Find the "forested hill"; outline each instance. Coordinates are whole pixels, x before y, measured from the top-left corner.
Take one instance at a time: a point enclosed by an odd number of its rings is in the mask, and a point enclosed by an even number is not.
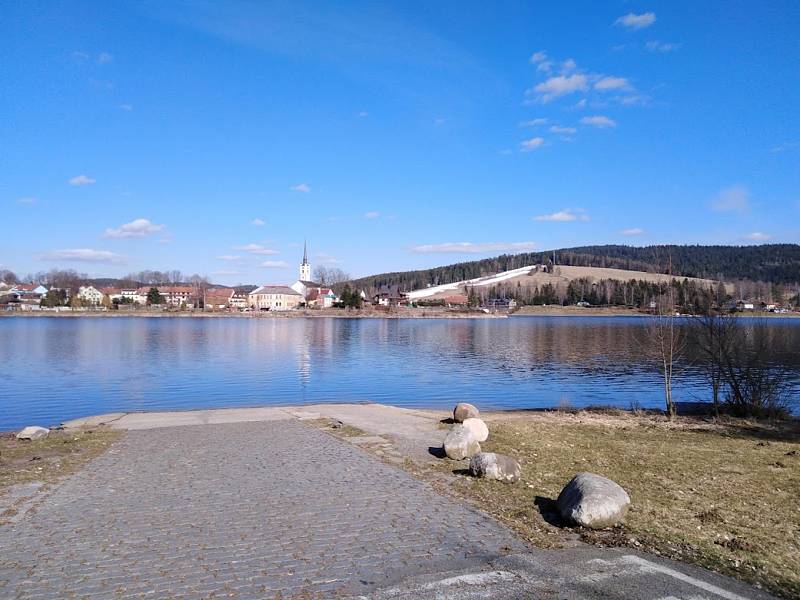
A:
[[[800,283],[800,244],[768,244],[766,245],[743,246],[664,245],[639,247],[618,245],[586,246],[555,250],[556,264],[578,266],[604,267],[640,271],[668,273],[671,260],[672,273],[680,276],[719,279],[726,281],[747,280],[789,284]],[[474,278],[535,264],[549,264],[553,258],[553,250],[544,252],[507,255],[416,271],[387,273],[361,278],[352,282],[356,287],[371,290],[384,285],[397,286],[404,291]]]

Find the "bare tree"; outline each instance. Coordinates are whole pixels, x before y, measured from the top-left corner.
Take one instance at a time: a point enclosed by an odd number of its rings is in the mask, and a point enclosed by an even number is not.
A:
[[[19,282],[18,278],[15,273],[9,270],[5,269],[0,269],[0,282],[8,284],[15,284]]]
[[[320,266],[315,268],[313,276],[316,282],[330,287],[347,282],[352,279],[351,275],[339,268]]]
[[[735,342],[738,325],[735,316],[728,314],[716,315],[709,311],[705,314],[694,317],[693,321],[696,340],[696,345],[700,352],[699,365],[703,370],[712,388],[712,400],[715,413],[719,415],[722,398],[721,394],[724,378],[724,368],[726,357],[730,356]]]

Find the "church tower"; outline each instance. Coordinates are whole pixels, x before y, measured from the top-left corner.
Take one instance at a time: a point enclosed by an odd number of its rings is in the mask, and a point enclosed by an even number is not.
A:
[[[308,261],[307,256],[307,248],[305,240],[304,243],[304,253],[302,262],[300,266],[299,273],[299,281],[311,281],[311,267]]]

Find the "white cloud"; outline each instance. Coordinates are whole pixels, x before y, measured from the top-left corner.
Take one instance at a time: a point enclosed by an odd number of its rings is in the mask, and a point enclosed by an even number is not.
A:
[[[301,183],[290,187],[291,190],[303,193],[308,193],[311,191],[311,187],[307,184],[305,183]]]
[[[98,55],[97,60],[98,64],[107,64],[112,62],[113,60],[113,55],[107,52],[102,52]]]
[[[779,153],[795,149],[800,147],[800,142],[796,141],[789,141],[780,144],[771,148],[769,152],[775,153]]]
[[[251,243],[246,245],[234,247],[234,250],[244,251],[252,254],[261,255],[276,255],[280,253],[276,250],[267,248],[260,244]]]
[[[85,175],[78,175],[68,180],[68,184],[77,186],[84,185],[95,184],[96,180]]]
[[[562,75],[551,77],[545,81],[536,85],[533,89],[538,95],[538,99],[542,102],[547,102],[561,96],[570,94],[576,92],[588,90],[588,79],[586,75],[582,74],[574,74],[568,76]]]
[[[133,110],[133,105],[128,103],[124,103],[120,105],[119,104],[119,108],[127,112],[129,112]]]
[[[536,63],[540,63],[546,60],[547,60],[547,54],[543,51],[538,51],[533,54],[530,59],[530,62],[536,64]]]
[[[540,137],[535,137],[530,139],[522,141],[521,144],[521,152],[529,152],[534,150],[540,147],[544,144],[544,138]]]
[[[165,225],[153,223],[147,219],[140,218],[124,224],[117,228],[109,228],[105,230],[103,237],[108,238],[142,238],[154,234],[163,230]]]
[[[761,232],[753,232],[743,237],[751,241],[767,241],[772,239],[773,237],[772,235]]]
[[[676,50],[680,48],[682,44],[678,43],[661,42],[661,41],[656,40],[646,42],[645,46],[649,51],[656,52],[664,52],[662,53],[670,52]]]
[[[124,262],[125,257],[121,255],[108,251],[89,249],[67,249],[65,250],[56,250],[39,255],[39,260],[52,261],[81,262],[108,263],[119,263]]]
[[[594,85],[594,88],[599,91],[622,90],[628,90],[633,89],[626,78],[609,76],[601,77]]]
[[[361,118],[365,118],[369,116],[369,113],[366,111],[362,111],[358,113],[358,117]]]
[[[216,257],[218,261],[219,260],[230,262],[238,261],[241,257],[237,255],[222,255]]]
[[[536,127],[544,125],[549,121],[545,118],[536,118],[531,120],[521,122],[519,127]]]
[[[567,208],[555,213],[537,216],[532,219],[536,221],[555,222],[566,222],[581,221],[585,222],[590,220],[589,216],[581,209],[573,209]]]
[[[632,106],[639,105],[643,106],[649,104],[651,99],[649,96],[641,94],[634,94],[632,95],[615,97],[614,99],[624,106]]]
[[[570,58],[561,63],[561,70],[565,73],[573,70],[578,66],[574,59]]]
[[[616,122],[609,118],[601,115],[596,116],[590,116],[581,118],[580,122],[585,125],[589,125],[600,128],[616,127]]]
[[[619,25],[631,30],[637,30],[649,27],[656,21],[656,15],[652,11],[640,14],[630,13],[620,17],[615,21],[615,25]]]
[[[248,222],[250,223],[248,224],[255,226],[263,226],[267,223],[265,221],[259,218],[254,218]]]
[[[643,229],[636,227],[634,228],[629,228],[620,230],[618,234],[625,236],[637,236],[642,235],[646,232]]]
[[[21,197],[17,199],[17,203],[29,205],[36,204],[38,201],[38,199],[34,197]]]
[[[341,264],[340,260],[332,256],[325,253],[316,253],[313,258],[315,262],[322,264],[328,264],[332,265]]]
[[[578,130],[574,127],[554,125],[549,128],[550,132],[559,134],[570,135],[575,134]]]
[[[586,98],[583,98],[576,103],[574,107],[577,108],[583,108],[587,105],[587,101]]]
[[[366,219],[375,219],[379,217],[380,213],[377,211],[371,211],[364,213],[363,218]]]
[[[744,185],[736,184],[720,191],[712,202],[711,206],[713,210],[720,212],[745,211],[749,208],[750,194],[748,189]]]
[[[227,276],[239,274],[239,271],[235,270],[226,270],[225,269],[221,270],[212,271],[210,275],[219,276]]]
[[[536,244],[533,242],[487,242],[483,243],[463,242],[450,243],[422,245],[412,247],[411,251],[417,253],[455,253],[478,254],[501,252],[522,252],[535,250]]]
[[[286,268],[289,266],[287,262],[283,261],[276,261],[268,260],[261,263],[260,262],[260,266],[266,268]]]

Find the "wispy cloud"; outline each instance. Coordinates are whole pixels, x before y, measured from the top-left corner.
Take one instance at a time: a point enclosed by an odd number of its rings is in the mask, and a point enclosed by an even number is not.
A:
[[[614,24],[620,26],[624,27],[630,30],[638,30],[646,28],[652,25],[656,20],[656,15],[652,12],[647,12],[640,14],[636,14],[632,12],[617,18]]]
[[[378,218],[381,214],[377,211],[369,211],[363,214],[363,218],[369,220]]]
[[[218,276],[226,276],[235,275],[239,274],[239,271],[235,270],[231,270],[223,269],[221,270],[216,270],[211,272],[211,275]]]
[[[279,251],[273,249],[267,248],[260,244],[251,243],[246,245],[234,247],[234,250],[242,251],[257,255],[275,255],[279,254]]]
[[[259,218],[254,218],[249,221],[250,226],[251,225],[256,226],[263,226],[267,223],[265,221]]]
[[[357,116],[360,118],[365,118],[369,116],[369,112],[365,111],[360,111]]]
[[[545,125],[549,120],[545,118],[535,118],[535,119],[524,121],[520,123],[519,127],[536,127]]]
[[[589,84],[588,77],[583,74],[578,73],[570,75],[559,75],[551,77],[544,81],[534,86],[533,92],[539,102],[546,103],[554,99],[565,95],[588,90]],[[528,94],[532,92],[529,89]]]
[[[67,181],[70,185],[79,186],[93,184],[97,181],[92,178],[82,174],[71,178]]]
[[[237,255],[222,255],[216,257],[218,261],[219,260],[229,262],[233,262],[237,261],[241,259],[241,257]]]
[[[581,118],[580,121],[582,124],[602,128],[616,127],[617,123],[608,117],[600,115],[595,116],[589,116]]]
[[[595,82],[594,89],[601,91],[610,91],[631,90],[632,87],[626,78],[609,76],[604,76]]]
[[[521,142],[521,152],[529,152],[535,150],[543,145],[545,141],[543,137],[535,137]]]
[[[769,152],[775,153],[779,153],[800,148],[800,141],[789,141],[780,144],[771,148]]]
[[[57,250],[43,253],[38,256],[38,260],[49,261],[78,262],[105,263],[111,263],[115,264],[125,262],[125,256],[109,251],[90,249],[66,249],[64,250]]]
[[[772,240],[773,236],[769,234],[761,232],[753,232],[744,236],[744,239],[751,241],[767,241]]]
[[[287,262],[283,261],[276,261],[268,260],[260,263],[260,266],[266,268],[286,268],[289,266]]]
[[[308,193],[311,191],[311,187],[307,184],[305,183],[301,183],[290,187],[291,190],[302,193]]]
[[[38,199],[34,197],[21,197],[17,199],[17,203],[28,205],[32,205],[37,203]]]
[[[412,247],[411,251],[415,253],[451,253],[482,254],[500,252],[523,252],[535,250],[536,246],[534,242],[527,241],[525,242],[486,242],[482,243],[466,242],[456,242],[437,244],[420,245]]]
[[[585,222],[590,220],[590,219],[583,209],[573,209],[567,208],[555,213],[536,216],[532,219],[536,221],[553,222],[568,222],[581,221]]]
[[[621,229],[618,233],[623,236],[639,236],[644,234],[645,230],[641,228],[635,227],[633,228]]]
[[[112,62],[114,57],[111,53],[105,52],[101,52],[97,58],[97,63],[102,65],[108,64]]]
[[[656,40],[651,41],[647,41],[645,45],[646,49],[652,52],[660,52],[665,53],[677,50],[683,45],[679,43],[664,42]]]
[[[119,108],[124,111],[129,112],[133,111],[133,105],[129,103],[124,103],[119,105]]]
[[[539,51],[532,54],[530,61],[532,64],[536,64],[537,68],[537,71],[544,72],[548,72],[552,69],[553,63],[550,59],[549,61],[547,54],[543,51]]]
[[[139,218],[115,228],[109,228],[105,230],[103,237],[108,238],[142,238],[162,231],[166,226],[162,224],[154,224],[149,219]]]
[[[735,184],[720,191],[712,201],[711,206],[712,209],[719,212],[741,212],[745,211],[749,208],[750,200],[750,193],[747,187],[741,184]]]
[[[558,134],[569,135],[575,134],[577,131],[576,127],[554,125],[549,128],[550,132]]]

